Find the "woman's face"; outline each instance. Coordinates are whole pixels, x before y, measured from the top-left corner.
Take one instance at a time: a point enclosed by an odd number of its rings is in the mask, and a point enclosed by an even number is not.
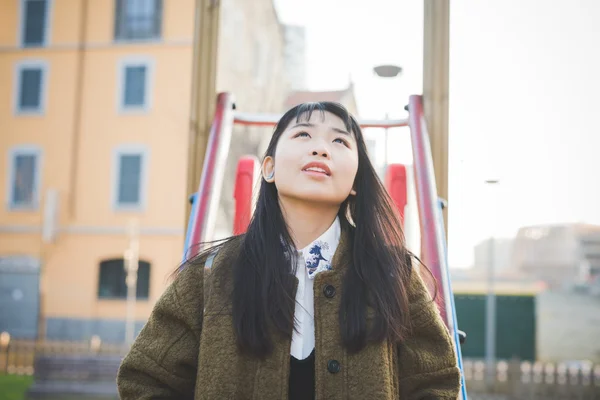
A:
[[[323,113],[314,111],[309,120],[300,118],[298,122],[294,119],[288,126],[279,138],[274,157],[266,157],[263,163],[263,174],[265,178],[276,185],[280,198],[339,205],[353,192],[353,185],[358,168],[358,154],[356,141],[352,132],[348,132],[342,120],[338,117],[328,112]],[[272,170],[274,175],[270,177]]]

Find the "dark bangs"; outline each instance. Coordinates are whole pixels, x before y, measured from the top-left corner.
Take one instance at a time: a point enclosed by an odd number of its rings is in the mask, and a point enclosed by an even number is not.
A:
[[[357,140],[360,134],[360,129],[358,123],[354,117],[347,111],[345,107],[338,103],[334,102],[309,102],[307,103],[303,103],[291,109],[292,115],[290,115],[296,122],[309,121],[315,112],[319,112],[322,118],[325,119],[325,113],[328,112],[336,116],[342,120],[347,131],[352,133]],[[283,118],[280,122],[286,122],[289,124],[290,121]],[[284,130],[287,126],[278,127]]]

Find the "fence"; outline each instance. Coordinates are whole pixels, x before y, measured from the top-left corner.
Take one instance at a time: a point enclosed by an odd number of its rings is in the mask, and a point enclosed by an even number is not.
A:
[[[128,350],[128,346],[102,343],[100,339],[96,336],[92,337],[90,341],[82,342],[64,342],[41,340],[28,340],[10,339],[10,337],[0,335],[0,374],[34,375],[34,363],[36,356],[42,355],[47,356],[83,355],[88,356],[115,355],[124,356]]]
[[[485,363],[479,360],[465,359],[463,365],[470,400],[600,400],[600,366],[588,362],[574,363],[566,363],[520,362],[519,360],[503,361],[496,363],[491,386],[485,383],[485,377],[487,372]],[[126,345],[103,344],[97,336],[86,342],[63,342],[20,340],[7,340],[0,335],[0,374],[34,375],[34,360],[37,355],[116,355],[123,356],[129,350]]]
[[[466,359],[463,363],[465,376],[470,400],[559,400],[600,400],[600,365],[594,365],[590,362],[568,363],[520,362],[519,360],[501,361],[496,363],[491,385],[486,384],[486,365],[483,361]]]

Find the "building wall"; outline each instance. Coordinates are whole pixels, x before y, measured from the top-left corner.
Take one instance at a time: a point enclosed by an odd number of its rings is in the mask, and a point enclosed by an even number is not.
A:
[[[553,225],[525,227],[520,229],[515,240],[514,250],[512,263],[518,272],[535,279],[544,280],[553,287],[560,288],[569,288],[576,284],[592,285],[600,265],[600,255],[597,234],[600,230],[598,226],[579,224]]]
[[[600,363],[600,343],[597,339],[600,335],[600,297],[563,291],[547,291],[537,295],[537,323],[538,327],[537,336],[537,353],[540,360],[546,361],[589,360],[595,363]]]
[[[285,59],[285,70],[291,85],[291,90],[307,90],[306,73],[306,37],[305,28],[301,26],[285,26]]]
[[[219,42],[220,52],[218,62],[217,85],[218,91],[231,91],[235,96],[237,109],[246,112],[266,112],[275,113],[282,112],[283,100],[290,86],[284,73],[284,26],[280,23],[271,0],[263,0],[251,2],[240,0],[222,0],[221,27]]]
[[[218,91],[229,91],[234,94],[237,110],[248,113],[267,113],[276,114],[284,111],[283,106],[284,100],[290,89],[290,78],[285,72],[284,56],[285,42],[284,34],[285,28],[280,22],[271,0],[250,1],[240,0],[223,0],[221,4],[222,10],[221,19],[217,84]],[[269,140],[273,130],[270,128],[238,126],[234,128],[221,191],[221,201],[215,235],[220,238],[229,236],[233,233],[234,205],[233,190],[238,159],[243,156],[250,155],[260,159],[266,149],[263,144]]]
[[[19,45],[21,1],[11,0],[0,3],[0,81],[14,84],[0,86],[0,200],[0,256],[30,255],[40,261],[40,335],[55,339],[85,339],[96,333],[109,342],[123,340],[126,301],[98,299],[99,265],[101,261],[121,257],[129,244],[128,227],[133,219],[140,227],[140,259],[151,263],[149,299],[136,302],[136,317],[138,330],[168,283],[168,278],[181,259],[185,223],[186,177],[194,14],[195,0],[163,0],[162,33],[160,39],[147,41],[118,41],[114,39],[115,0],[50,0],[48,40],[44,47],[23,48]],[[238,0],[222,1],[223,34],[219,43],[218,90],[232,90],[250,111],[279,111],[287,88],[283,80],[277,79],[283,67],[281,28],[272,8],[271,0],[249,3]],[[40,203],[32,210],[13,210],[7,203],[10,184],[8,169],[12,148],[25,145],[40,148]],[[147,158],[143,207],[134,211],[116,210],[114,204],[115,150],[131,146],[144,149]],[[15,115],[13,108],[15,69],[19,62],[40,60],[47,65],[46,107],[42,115]],[[119,106],[121,73],[120,64],[128,60],[148,61],[150,75],[147,94],[151,100],[145,112],[123,112]],[[58,191],[56,235],[52,242],[43,242],[44,202],[49,190]],[[254,49],[251,44],[268,49],[252,70]],[[241,37],[238,25],[239,20],[243,29]],[[77,44],[83,39],[82,51]]]

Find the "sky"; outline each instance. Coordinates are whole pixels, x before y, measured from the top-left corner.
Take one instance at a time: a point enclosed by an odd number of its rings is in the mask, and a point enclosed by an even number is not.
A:
[[[600,107],[600,3],[596,0],[456,0],[451,2],[450,31],[449,202],[449,264],[454,267],[467,267],[473,263],[473,246],[490,236],[513,237],[521,226],[570,222],[600,224],[600,156],[600,136],[598,118]],[[411,94],[422,92],[423,1],[414,0],[302,0],[275,0],[283,23],[305,25],[307,35],[307,83],[310,90],[327,90],[345,88],[351,78],[355,85],[360,117],[383,118],[387,112],[394,117],[407,116],[402,109]],[[411,162],[407,130],[391,131],[387,157],[396,162]],[[373,65],[392,63],[404,67],[400,78],[384,80],[372,74]],[[499,179],[500,183],[492,187],[484,185],[485,179]]]

